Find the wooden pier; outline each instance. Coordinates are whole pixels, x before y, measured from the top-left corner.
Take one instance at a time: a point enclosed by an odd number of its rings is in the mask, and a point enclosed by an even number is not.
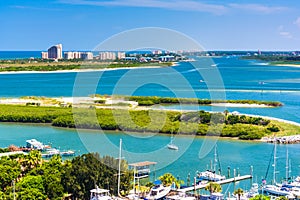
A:
[[[251,179],[252,177],[252,175],[246,175],[242,176],[238,176],[233,178],[226,179],[221,181],[215,182],[219,184],[220,184],[220,185],[229,183],[234,182],[240,181],[242,180]],[[209,183],[205,184],[198,184],[198,185],[185,188],[181,189],[178,189],[179,192],[186,192],[202,189],[204,189]]]

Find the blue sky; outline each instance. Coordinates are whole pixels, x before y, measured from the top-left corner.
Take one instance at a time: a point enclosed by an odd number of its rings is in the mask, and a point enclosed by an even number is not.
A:
[[[20,0],[0,0],[0,50],[44,50],[53,44],[62,43],[65,50],[90,50],[102,41],[115,34],[129,29],[145,27],[159,27],[173,29],[183,33],[193,38],[208,50],[300,50],[300,1],[294,0],[251,0],[135,0]]]

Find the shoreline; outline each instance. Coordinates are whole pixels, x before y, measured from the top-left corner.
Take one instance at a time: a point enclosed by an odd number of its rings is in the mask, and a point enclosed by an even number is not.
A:
[[[244,103],[246,104],[240,103],[213,103],[208,106],[223,107],[228,107],[233,108],[231,107],[235,108],[233,107],[240,108],[272,108],[275,106],[270,106],[263,104],[250,104]]]
[[[2,74],[39,74],[56,73],[70,73],[87,72],[95,72],[110,71],[126,69],[128,70],[133,69],[152,69],[169,67],[178,66],[175,63],[170,66],[153,66],[135,67],[120,67],[114,68],[90,69],[83,69],[65,70],[45,71],[4,71],[0,72],[0,76]]]
[[[272,63],[274,64],[270,63],[269,65],[274,66],[290,67],[300,68],[300,64],[280,64]]]
[[[300,134],[295,135],[271,136],[265,136],[260,139],[248,140],[239,139],[238,137],[229,137],[227,136],[225,137],[213,135],[212,136],[208,135],[204,135],[190,134],[180,133],[175,136],[186,137],[208,138],[213,139],[222,139],[230,141],[249,142],[259,142],[270,143],[274,142],[274,140],[278,141],[283,144],[299,144],[300,140]],[[54,126],[50,123],[37,123],[17,122],[0,122],[0,124],[17,125],[24,125],[39,126],[43,127],[45,126],[50,127],[56,129],[61,129],[73,131],[91,131],[96,132],[100,131],[105,134],[108,133],[123,133],[123,131],[117,130],[94,129],[92,128],[74,128],[66,127]],[[273,117],[257,115],[247,114],[242,113],[238,113],[234,115],[243,115],[251,117],[258,117],[271,120],[298,126],[300,127],[300,123],[283,119]],[[148,138],[148,135],[153,134],[153,132],[148,132],[130,131],[130,133],[139,134],[141,134]],[[189,112],[193,112],[193,110],[186,110],[166,109],[162,109],[165,111],[174,111]],[[166,133],[162,133],[158,132],[157,134],[161,135],[165,135],[167,136],[170,134]],[[205,111],[207,112],[214,113],[213,111]],[[291,141],[292,139],[296,139],[295,141]],[[281,141],[282,141],[283,140],[288,142],[280,142]],[[127,132],[126,129],[125,132]],[[153,109],[156,110],[158,109]],[[146,133],[145,135],[143,134]]]

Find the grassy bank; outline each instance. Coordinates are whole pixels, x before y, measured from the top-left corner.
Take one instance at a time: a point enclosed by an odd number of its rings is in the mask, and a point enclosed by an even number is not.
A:
[[[64,61],[66,62],[51,62],[47,63],[43,62],[33,63],[10,63],[4,62],[6,63],[0,63],[0,72],[24,71],[48,71],[69,70],[90,69],[97,69],[118,68],[139,67],[163,66],[172,66],[173,62],[153,63],[149,63],[127,62],[114,62],[110,63],[96,62],[85,62],[81,61],[75,62],[68,62]]]
[[[187,98],[177,98],[167,97],[147,96],[131,96],[129,97],[124,97],[126,100],[135,101],[139,103],[139,105],[145,106],[149,106],[157,104],[193,104],[206,105],[222,103],[243,104],[251,104],[264,105],[274,107],[278,107],[283,105],[281,102],[271,101],[248,100],[215,100],[207,99]]]
[[[122,130],[138,132],[152,132],[181,134],[208,135],[226,137],[235,137],[246,140],[259,139],[265,136],[274,135],[286,135],[300,133],[300,127],[293,125],[280,122],[267,120],[259,117],[242,116],[219,113],[209,113],[204,111],[194,112],[179,112],[171,111],[137,110],[133,111],[123,110],[99,109],[74,109],[72,113],[72,108],[44,107],[23,106],[9,105],[0,105],[0,122],[44,123],[51,123],[53,126],[71,128],[93,129],[114,130]]]

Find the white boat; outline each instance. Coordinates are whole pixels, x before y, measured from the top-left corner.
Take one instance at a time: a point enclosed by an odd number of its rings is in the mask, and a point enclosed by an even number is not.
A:
[[[171,186],[163,186],[163,184],[158,184],[151,188],[150,192],[149,193],[146,198],[150,200],[154,200],[161,199],[167,196],[167,195],[171,190]]]
[[[296,199],[300,199],[300,188],[294,187],[292,188],[291,188],[290,192],[293,194]]]
[[[267,193],[268,195],[283,196],[289,196],[292,194],[289,191],[285,190],[280,187],[273,185],[267,185],[263,187],[263,192]]]
[[[178,150],[179,149],[178,146],[177,147],[174,143],[173,145],[173,138],[174,140],[173,136],[173,132],[172,131],[171,140],[170,138],[170,143],[167,145],[168,149],[173,150]]]
[[[221,193],[212,193],[209,195],[200,195],[200,200],[222,200],[224,199],[224,195]]]
[[[289,192],[290,191],[286,188],[279,186],[276,185],[276,158],[277,160],[276,154],[277,148],[277,144],[275,141],[274,145],[273,162],[273,184],[275,185],[265,185],[262,187],[262,191],[263,193],[267,193],[268,195],[281,196],[293,196],[293,194]]]
[[[109,190],[103,189],[101,189],[97,187],[97,188],[90,190],[90,200],[112,200],[112,198],[109,193]]]
[[[168,149],[174,150],[178,150],[179,149],[178,146],[175,145],[171,143],[167,145]]]
[[[187,194],[183,192],[180,192],[174,195],[166,196],[166,200],[196,200],[196,198],[192,196],[188,196]]]
[[[224,176],[216,173],[216,168],[218,161],[217,149],[217,145],[215,145],[214,160],[214,165],[213,169],[207,170],[203,172],[198,172],[197,175],[197,179],[211,181],[217,182],[218,181],[224,180],[227,178]]]
[[[226,177],[222,175],[217,174],[215,173],[217,172],[208,170],[204,172],[200,172],[196,175],[198,176],[197,178],[201,180],[205,180],[217,182],[218,181],[225,180],[226,178]]]

